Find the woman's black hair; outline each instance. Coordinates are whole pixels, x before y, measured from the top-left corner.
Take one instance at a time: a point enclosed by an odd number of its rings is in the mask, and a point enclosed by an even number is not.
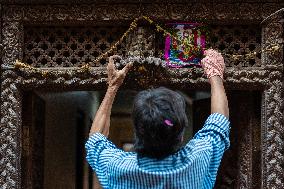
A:
[[[159,88],[146,90],[139,92],[135,98],[134,102],[133,111],[133,119],[135,130],[136,139],[135,144],[135,149],[139,156],[143,156],[160,159],[165,157],[176,152],[180,148],[182,141],[182,136],[185,128],[188,124],[188,120],[186,114],[186,106],[184,98],[178,93],[164,87]]]

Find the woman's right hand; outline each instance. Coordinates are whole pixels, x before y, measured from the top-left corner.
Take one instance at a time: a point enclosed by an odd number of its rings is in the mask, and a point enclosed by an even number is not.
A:
[[[208,79],[214,76],[218,76],[222,78],[223,80],[223,75],[225,67],[224,59],[221,54],[222,53],[218,53],[216,50],[210,49],[206,50],[205,50],[204,54],[206,57],[201,60],[202,67],[204,68],[204,72]]]
[[[108,76],[108,82],[109,88],[111,88],[118,89],[122,84],[129,70],[132,66],[133,65],[132,63],[128,63],[122,70],[118,70],[115,68],[114,59],[121,59],[121,57],[117,55],[112,55],[114,56],[109,57],[109,62],[107,66]]]

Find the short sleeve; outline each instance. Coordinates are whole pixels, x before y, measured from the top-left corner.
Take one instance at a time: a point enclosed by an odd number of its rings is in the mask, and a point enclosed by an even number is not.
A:
[[[209,116],[205,122],[205,123],[202,129],[197,132],[194,137],[194,139],[201,139],[203,138],[215,143],[215,144],[220,146],[220,147],[224,146],[226,151],[229,148],[230,144],[229,136],[230,128],[230,123],[228,119],[223,115],[218,113],[214,113]]]
[[[116,154],[120,152],[120,150],[116,148],[114,144],[108,140],[105,136],[100,133],[95,133],[94,135],[90,136],[88,140],[85,145],[86,150],[87,154],[86,158],[89,164],[96,173],[97,176],[102,186],[107,186],[108,182],[108,167]]]

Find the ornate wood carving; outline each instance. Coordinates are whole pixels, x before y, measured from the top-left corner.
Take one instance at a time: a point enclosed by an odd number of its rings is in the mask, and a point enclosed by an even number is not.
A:
[[[260,61],[261,55],[261,28],[257,25],[224,25],[214,26],[214,25],[210,27],[210,31],[212,34],[210,47],[214,48],[219,49],[224,56],[225,62],[227,67],[261,67],[261,59]],[[239,59],[235,59],[231,56],[232,54],[236,55],[241,55],[255,52],[259,52],[249,58],[245,56]]]
[[[21,95],[17,86],[14,82],[15,77],[5,78],[1,78],[2,83],[1,99],[1,125],[0,130],[1,134],[0,141],[0,167],[1,171],[0,180],[0,186],[3,188],[20,188],[21,169],[20,158],[20,144],[21,122]]]
[[[24,35],[25,40],[24,43],[24,62],[36,67],[66,67],[79,66],[88,63],[92,66],[101,66],[105,64],[106,60],[102,59],[99,64],[94,64],[92,61],[107,50],[122,36],[126,29],[124,26],[86,27],[49,27],[29,27],[25,28]],[[126,53],[125,43],[121,43],[116,50],[114,50],[113,54],[125,55]]]
[[[5,66],[12,65],[15,63],[16,59],[19,59],[21,54],[21,46],[20,48],[21,43],[21,39],[22,39],[21,35],[23,34],[22,25],[20,22],[3,22],[2,34],[3,38],[2,40],[3,48],[3,55],[2,59],[4,67]]]
[[[260,3],[261,2],[240,3],[224,1],[208,2],[210,1],[186,2],[182,1],[165,3],[164,1],[156,1],[149,3],[144,2],[138,3],[130,3],[125,6],[125,2],[114,1],[116,2],[101,2],[90,4],[83,4],[63,5],[59,3],[56,5],[4,5],[4,20],[14,21],[18,21],[22,20],[26,22],[60,22],[64,20],[64,22],[106,20],[127,20],[132,19],[140,15],[149,15],[162,20],[191,20],[198,19],[196,20],[204,19],[215,22],[217,21],[222,22],[232,23],[232,21],[244,24],[245,22],[250,23],[260,22],[267,16],[278,10],[282,5],[277,2],[272,2],[268,3],[264,2]]]
[[[284,131],[283,126],[283,87],[282,85],[283,75],[282,78],[272,80],[270,85],[267,88],[264,93],[264,100],[265,106],[263,111],[265,112],[264,119],[262,123],[263,135],[263,146],[262,150],[263,162],[263,188],[284,188],[284,178],[283,174],[284,168],[284,156],[283,152],[284,148],[284,139],[283,135]],[[280,49],[274,53],[268,51],[263,53],[262,58],[263,64],[268,64],[275,65],[279,67],[283,67],[283,12],[274,16],[270,19],[265,22],[263,26],[263,47],[265,48],[270,47],[271,44],[276,44],[280,46]]]
[[[50,4],[62,4],[66,3],[79,4],[88,4],[93,3],[100,4],[106,4],[106,0],[60,0],[51,0],[47,3]],[[4,4],[20,4],[24,5],[26,4],[30,5],[30,4],[34,5],[41,4],[46,4],[46,1],[44,0],[29,0],[28,2],[24,0],[2,0],[1,2]],[[168,3],[175,3],[177,4],[186,3],[182,0],[165,0],[167,1],[159,0],[142,0],[135,3],[159,3],[163,2]],[[280,1],[278,0],[251,0],[248,2],[253,3],[265,3],[269,2],[272,3],[276,3]],[[134,3],[132,0],[107,0],[107,3]],[[234,0],[216,0],[213,2],[218,3],[225,3],[223,2],[229,3],[233,3],[236,1]],[[209,0],[200,0],[198,2],[206,2]]]
[[[54,90],[91,89],[97,90],[105,88],[106,76],[105,67],[92,68],[89,72],[82,72],[70,69],[59,69],[45,77],[32,71],[17,71],[9,70],[17,58],[23,58],[23,45],[24,26],[54,24],[72,24],[77,25],[86,23],[90,24],[102,22],[108,20],[118,23],[124,20],[130,20],[139,15],[152,15],[161,20],[207,19],[211,23],[258,23],[264,18],[279,8],[279,2],[263,3],[241,3],[214,1],[217,3],[206,3],[202,1],[194,3],[181,4],[182,2],[177,0],[175,6],[166,3],[142,4],[125,4],[115,3],[109,8],[109,4],[85,5],[3,5],[2,41],[3,47],[1,86],[1,110],[0,143],[0,186],[5,189],[21,188],[21,154],[21,95],[23,90]],[[228,68],[225,74],[226,88],[248,90],[256,89],[264,91],[261,128],[262,132],[261,154],[262,162],[262,188],[284,188],[283,170],[284,166],[283,153],[284,141],[283,132],[283,55],[283,22],[279,22],[282,18],[278,15],[263,25],[262,38],[262,47],[269,47],[269,44],[279,44],[282,48],[275,54],[263,53],[261,59],[261,67],[245,68]],[[151,86],[162,85],[182,89],[208,88],[209,86],[200,69],[192,69],[170,70],[152,65],[144,67],[149,70],[143,77],[135,78],[133,74],[128,77],[126,83],[123,87],[127,88],[140,89]],[[249,164],[244,164],[239,173],[245,179],[241,179],[241,188],[249,188],[251,180]],[[253,160],[249,151],[245,151],[248,161]],[[6,3],[21,2],[20,1],[7,0]],[[140,68],[137,66],[137,75]],[[62,2],[56,0],[52,2]]]
[[[37,67],[66,67],[79,66],[83,64],[88,63],[93,66],[100,66],[105,64],[106,60],[104,58],[100,64],[94,65],[91,61],[111,47],[122,35],[126,28],[122,26],[109,26],[101,27],[97,26],[91,27],[43,26],[25,26],[24,31],[23,60],[30,65]],[[262,65],[260,59],[262,53],[257,53],[249,58],[244,56],[236,60],[230,55],[235,54],[240,54],[251,53],[255,51],[259,52],[261,48],[261,27],[254,25],[249,26],[247,25],[231,25],[221,26],[214,25],[210,27],[212,35],[210,47],[218,49],[224,54],[225,62],[228,67],[258,67]],[[126,41],[123,41],[114,52],[115,54],[131,56],[162,56],[164,52],[164,38],[160,33],[156,33],[155,30],[148,27],[139,27],[128,35]]]
[[[51,90],[55,88],[61,90],[84,89],[90,88],[97,89],[101,89],[105,87],[106,76],[105,69],[101,68],[93,70],[88,74],[75,71],[61,71],[61,73],[51,75],[47,78],[42,77],[41,75],[30,72],[24,72],[4,71],[2,78],[2,84],[3,90],[2,95],[1,120],[2,138],[0,136],[1,144],[10,144],[1,148],[1,154],[3,154],[1,166],[11,166],[14,168],[2,167],[6,174],[1,176],[1,181],[3,177],[3,184],[8,184],[7,188],[17,188],[20,180],[18,173],[20,169],[19,164],[20,151],[19,147],[20,131],[20,124],[21,100],[20,98],[22,89],[29,90],[36,89],[47,90]],[[238,88],[247,89],[251,89],[255,86],[255,89],[268,88],[270,89],[265,91],[266,95],[270,100],[266,106],[267,107],[271,107],[272,112],[265,118],[268,120],[279,120],[283,114],[279,111],[281,90],[276,90],[275,85],[280,79],[281,75],[281,71],[263,70],[242,70],[236,71],[232,69],[227,71],[226,76],[226,84],[228,88],[234,89]],[[205,88],[209,86],[205,78],[200,77],[202,72],[192,73],[185,69],[178,72],[169,70],[169,72],[163,71],[147,78],[143,78],[153,82],[153,76],[166,74],[170,77],[166,77],[162,80],[158,80],[150,85],[163,85],[180,88],[189,88],[187,87],[196,88],[202,86]],[[129,77],[124,87],[131,88],[139,88],[148,87],[147,85],[141,86],[133,81],[133,78]],[[267,148],[272,148],[275,144],[274,139],[270,139],[270,143],[268,143]],[[275,158],[274,153],[271,153],[267,160],[272,160]],[[244,176],[249,173],[245,170],[241,174]],[[270,171],[272,175],[275,168],[270,167]],[[244,179],[243,185],[246,186],[248,180]],[[9,153],[15,158],[9,159]],[[276,83],[271,87],[269,87],[271,83]],[[275,99],[275,95],[280,97]],[[272,133],[277,134],[275,130]],[[11,182],[7,182],[6,180],[11,180]],[[273,122],[268,124],[273,124]]]
[[[153,29],[152,31],[148,28],[138,27],[137,30],[133,31],[127,38],[126,42],[127,50],[127,55],[129,56],[133,56],[142,57],[142,56],[146,57],[151,56],[153,57],[155,53],[155,47],[153,43],[155,42],[155,32]]]

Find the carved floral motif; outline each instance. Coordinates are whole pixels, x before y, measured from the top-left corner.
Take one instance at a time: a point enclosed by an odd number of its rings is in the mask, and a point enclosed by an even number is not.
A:
[[[49,91],[55,89],[59,90],[98,89],[104,89],[106,85],[106,73],[104,67],[98,67],[84,73],[69,69],[58,69],[45,77],[30,70],[10,70],[9,66],[13,66],[16,59],[23,57],[23,42],[24,26],[31,24],[45,25],[49,23],[56,24],[92,24],[96,21],[100,22],[108,20],[114,21],[131,20],[140,15],[151,15],[160,20],[197,19],[205,19],[214,24],[223,23],[258,23],[266,16],[277,10],[280,6],[277,2],[257,4],[228,2],[206,3],[202,1],[193,5],[189,3],[180,9],[170,6],[165,3],[147,4],[112,4],[111,8],[108,4],[86,5],[3,5],[2,41],[3,47],[1,82],[1,110],[0,143],[0,187],[4,189],[21,188],[21,116],[22,102],[21,95],[24,90],[33,90],[37,89]],[[284,142],[283,129],[283,23],[279,22],[282,17],[274,17],[262,26],[262,46],[267,47],[271,44],[279,44],[281,47],[277,54],[263,53],[261,59],[261,68],[228,68],[225,74],[225,84],[228,89],[257,90],[264,91],[261,128],[262,132],[262,141],[261,148],[263,188],[269,189],[274,188],[284,188],[283,169],[284,160],[283,153]],[[125,88],[145,88],[150,86],[162,85],[182,89],[207,89],[209,85],[199,69],[189,71],[185,69],[177,70],[168,70],[159,66],[157,72],[146,72],[143,78],[135,80],[134,76],[129,76],[126,81]],[[249,164],[244,164],[240,169],[242,177],[239,184],[240,188],[251,188]],[[153,65],[147,65],[145,69],[153,70]],[[249,149],[244,157],[251,158]],[[153,80],[153,76],[160,79]]]

